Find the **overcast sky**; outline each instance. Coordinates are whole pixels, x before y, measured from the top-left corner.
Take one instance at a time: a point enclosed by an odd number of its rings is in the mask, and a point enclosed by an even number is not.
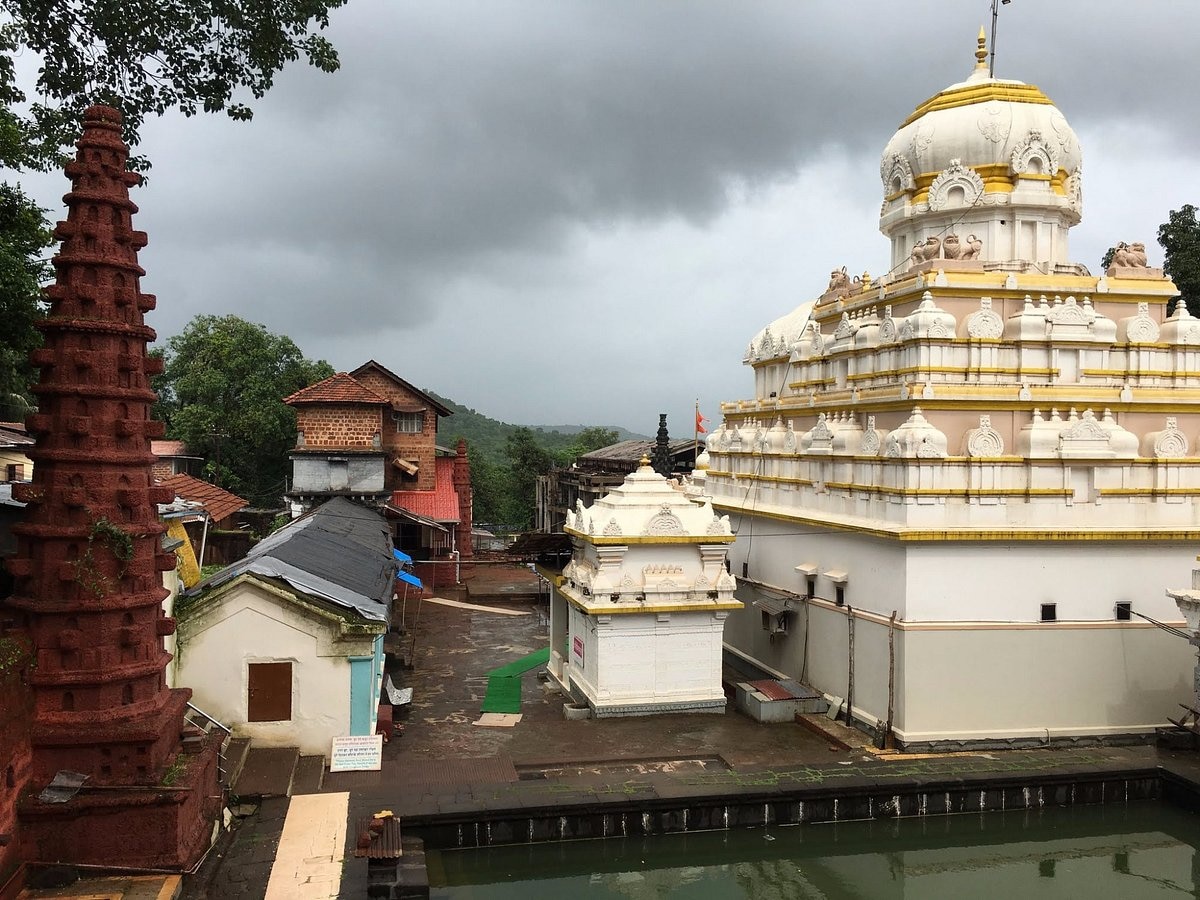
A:
[[[785,0],[774,2],[352,0],[334,13],[329,33],[343,61],[335,76],[297,65],[283,73],[248,125],[217,116],[147,122],[140,150],[153,162],[151,183],[133,192],[151,244],[142,252],[143,289],[159,297],[148,321],[165,340],[199,313],[236,314],[290,336],[306,354],[346,371],[373,357],[409,380],[502,420],[526,424],[617,424],[651,434],[665,411],[677,437],[690,431],[693,400],[715,421],[718,402],[753,396],[753,375],[740,361],[747,342],[762,326],[822,291],[833,267],[882,273],[889,247],[878,231],[879,154],[914,106],[971,71],[977,30],[990,17],[988,0]],[[1096,271],[1103,251],[1118,240],[1145,241],[1153,264],[1162,264],[1154,234],[1170,209],[1200,201],[1200,117],[1197,113],[1195,56],[1200,3],[1163,0],[1124,4],[1079,0],[1016,0],[1001,9],[996,75],[1037,84],[1057,103],[1080,137],[1084,155],[1085,218],[1072,232],[1072,256]],[[57,218],[66,179],[28,179],[33,195]]]

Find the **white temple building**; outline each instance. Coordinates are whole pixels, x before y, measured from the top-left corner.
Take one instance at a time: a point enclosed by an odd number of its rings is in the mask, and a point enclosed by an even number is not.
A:
[[[723,405],[724,422],[709,438],[700,480],[716,511],[729,514],[737,538],[729,556],[748,608],[731,616],[725,633],[730,649],[778,676],[797,678],[848,702],[854,719],[909,747],[969,743],[1025,743],[1149,734],[1191,696],[1193,650],[1139,616],[1179,625],[1180,614],[1162,585],[1189,583],[1200,540],[1200,321],[1190,316],[1161,270],[1148,267],[1143,244],[1118,244],[1113,267],[1097,277],[1069,257],[1068,235],[1082,213],[1081,147],[1062,113],[1035,86],[989,76],[982,33],[973,73],[919,105],[888,142],[881,161],[881,230],[891,243],[892,270],[879,280],[835,270],[825,295],[768,325],[754,337],[744,360],[754,373],[753,398]]]
[[[733,537],[728,518],[717,515],[707,501],[694,502],[643,459],[640,466],[622,484],[588,508],[581,503],[567,513],[565,530],[572,538],[573,556],[551,598],[549,674],[570,698],[588,705],[597,717],[677,712],[725,712],[726,701],[722,686],[723,633],[727,616],[744,605],[734,597],[736,584],[726,568],[726,554]]]

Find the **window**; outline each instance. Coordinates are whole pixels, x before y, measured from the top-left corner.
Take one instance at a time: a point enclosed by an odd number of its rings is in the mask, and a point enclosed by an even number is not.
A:
[[[393,419],[395,423],[395,429],[397,433],[420,433],[423,431],[424,417],[424,412],[401,412],[397,411],[393,413]]]
[[[1115,613],[1115,619],[1118,621],[1130,621],[1132,616],[1132,603],[1127,601],[1116,602]]]
[[[845,605],[845,589],[844,585],[837,584],[839,585],[835,585],[835,604],[840,607]]]
[[[273,663],[249,663],[248,668],[248,696],[247,721],[254,722],[290,721],[292,717],[292,662],[275,662]]]
[[[1043,622],[1052,622],[1057,621],[1056,603],[1043,603],[1041,606],[1041,613],[1040,620]]]
[[[816,596],[816,579],[815,575],[809,575],[806,579],[806,586],[807,596],[811,598]]]

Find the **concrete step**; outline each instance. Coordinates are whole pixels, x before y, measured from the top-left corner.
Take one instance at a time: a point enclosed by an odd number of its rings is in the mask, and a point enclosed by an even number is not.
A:
[[[226,740],[223,751],[225,760],[224,765],[225,774],[224,785],[229,788],[236,782],[244,766],[250,746],[250,740],[246,738],[231,738]]]
[[[319,793],[322,787],[325,768],[325,757],[318,755],[300,755],[293,781],[292,795]]]
[[[237,780],[233,784],[231,792],[241,798],[277,796],[290,796],[295,772],[300,756],[297,748],[255,747],[251,746]]]

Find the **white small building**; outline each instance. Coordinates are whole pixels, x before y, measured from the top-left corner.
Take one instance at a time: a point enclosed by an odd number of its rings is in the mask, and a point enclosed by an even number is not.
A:
[[[590,706],[596,716],[644,715],[662,712],[724,712],[726,701],[722,688],[722,649],[725,618],[744,604],[734,598],[735,581],[726,570],[726,551],[734,538],[727,518],[716,515],[707,500],[693,501],[643,460],[641,466],[613,491],[588,508],[581,503],[566,515],[565,532],[571,536],[574,552],[552,597],[550,673],[569,696]]]
[[[343,498],[334,498],[302,518],[296,519],[255,546],[250,555],[183,594],[176,600],[175,684],[193,689],[192,703],[257,745],[298,747],[303,754],[327,755],[334,737],[375,734],[383,676],[383,639],[388,627],[396,567],[388,527],[383,517]]]

